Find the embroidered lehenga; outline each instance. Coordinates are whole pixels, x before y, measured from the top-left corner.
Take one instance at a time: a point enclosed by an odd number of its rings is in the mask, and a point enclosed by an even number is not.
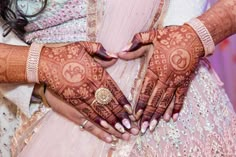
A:
[[[49,43],[71,42],[88,40],[102,43],[105,48],[112,52],[119,52],[125,47],[136,33],[168,25],[178,25],[182,24],[190,19],[199,15],[206,9],[207,4],[207,0],[177,0],[173,1],[155,0],[146,1],[138,0],[119,1],[115,0],[94,1],[92,0],[49,0],[48,6],[44,12],[37,17],[30,19],[30,23],[26,27],[27,33],[25,37],[26,41],[30,42]],[[236,152],[236,118],[230,102],[220,82],[217,78],[208,64],[204,61],[202,61],[191,84],[179,118],[177,122],[165,122],[161,120],[153,134],[148,131],[145,135],[132,137],[129,142],[119,141],[116,149],[112,155],[119,157],[141,157],[145,156],[150,157],[159,156],[163,157],[178,156],[235,156]],[[38,153],[40,157],[72,157],[76,156],[91,157],[102,157],[106,156],[110,146],[87,132],[80,130],[78,126],[54,112],[50,110],[47,112],[31,116],[36,120],[27,123],[17,131],[13,141],[13,155],[19,154],[22,157],[31,157]],[[148,56],[128,62],[119,60],[115,65],[107,69],[132,104],[135,104],[145,72],[146,67],[148,60]],[[29,8],[25,7],[29,0],[21,0],[21,6],[23,11],[30,12]],[[34,126],[34,129],[29,129],[30,124]]]

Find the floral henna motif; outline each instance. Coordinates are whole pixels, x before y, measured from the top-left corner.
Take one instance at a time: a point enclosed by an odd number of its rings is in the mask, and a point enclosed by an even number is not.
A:
[[[134,52],[144,45],[152,44],[154,47],[154,53],[149,63],[149,64],[135,112],[136,114],[136,118],[139,119],[143,112],[141,123],[142,127],[141,131],[144,133],[149,125],[150,119],[155,126],[151,126],[150,128],[154,129],[159,119],[165,112],[174,96],[174,106],[173,113],[178,113],[182,107],[189,85],[200,60],[204,55],[204,48],[197,34],[189,25],[186,24],[182,26],[173,26],[167,27],[161,30],[153,30],[135,35],[129,50]],[[198,18],[201,20],[209,31],[216,45],[229,36],[235,34],[236,30],[236,0],[220,0],[210,9],[204,14]]]
[[[101,119],[105,119],[107,122],[113,126],[116,126],[119,122],[123,122],[124,119],[129,121],[128,113],[125,111],[124,106],[126,105],[131,106],[128,102],[125,97],[116,84],[104,69],[97,63],[94,60],[90,55],[96,55],[103,58],[109,59],[105,52],[105,49],[97,43],[92,43],[80,42],[61,47],[53,48],[47,47],[43,48],[40,58],[39,71],[39,79],[41,83],[44,83],[55,93],[71,104],[82,113],[87,117],[88,117],[96,123],[100,124]],[[95,93],[97,89],[102,87],[105,87],[111,91],[114,97],[110,103],[106,105],[102,105],[95,101]],[[130,129],[130,126],[126,127],[126,128]]]
[[[175,112],[178,112],[182,106],[183,95],[181,91],[186,92],[186,88],[182,88],[190,79],[193,75],[197,67],[199,61],[202,56],[204,56],[204,50],[201,42],[198,37],[194,31],[191,27],[187,25],[180,26],[173,26],[165,28],[161,30],[154,30],[147,32],[138,34],[134,37],[133,41],[133,45],[129,51],[135,50],[139,48],[141,44],[147,44],[152,43],[154,47],[154,52],[149,64],[140,95],[135,112],[136,112],[136,118],[139,119],[142,114],[141,124],[143,124],[142,131],[144,133],[149,124],[149,121],[154,120],[158,122],[161,117],[165,112],[174,96],[176,96],[176,103]]]

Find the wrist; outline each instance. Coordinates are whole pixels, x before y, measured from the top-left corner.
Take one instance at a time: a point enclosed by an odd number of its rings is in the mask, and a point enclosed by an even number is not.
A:
[[[39,79],[38,75],[39,69],[39,61],[41,52],[44,45],[42,44],[40,44],[32,43],[30,47],[29,52],[27,59],[26,70],[26,74],[27,82],[32,83],[39,83]]]
[[[0,72],[0,82],[9,83],[25,83],[27,82],[26,77],[26,65],[29,48],[26,46],[19,46],[3,44],[0,44],[1,53],[0,58],[0,67],[1,65]]]
[[[205,57],[213,54],[215,47],[214,41],[210,33],[206,27],[198,18],[195,18],[186,23],[188,25],[194,30],[196,34],[199,38],[203,46],[205,54],[204,55]]]
[[[236,0],[221,0],[214,4],[207,12],[202,15],[198,17],[206,27],[209,31],[211,35],[213,38],[215,45],[216,45],[228,37],[236,33]]]

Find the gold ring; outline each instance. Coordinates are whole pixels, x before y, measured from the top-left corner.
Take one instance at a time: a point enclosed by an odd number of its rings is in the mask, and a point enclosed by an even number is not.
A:
[[[95,98],[90,105],[91,106],[96,102],[97,102],[96,98]]]
[[[95,98],[98,103],[103,105],[107,105],[108,104],[112,101],[113,97],[113,96],[110,90],[106,88],[100,88],[96,90],[95,94]]]
[[[83,131],[85,126],[88,122],[88,120],[86,120],[81,124],[83,125],[79,125],[80,129]]]
[[[111,149],[114,150],[115,150],[118,142],[119,141],[118,138],[117,138],[113,135],[112,134],[112,138]]]

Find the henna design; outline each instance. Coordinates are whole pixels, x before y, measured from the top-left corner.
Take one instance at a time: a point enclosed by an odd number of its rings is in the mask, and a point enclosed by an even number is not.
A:
[[[121,99],[127,104],[129,104],[123,94],[115,83],[106,71],[97,63],[94,60],[90,55],[94,55],[97,54],[101,56],[106,57],[105,49],[99,44],[95,43],[80,42],[78,43],[70,44],[62,47],[52,48],[48,47],[44,47],[41,53],[39,65],[39,78],[40,82],[45,83],[53,92],[61,97],[65,100],[73,105],[73,106],[87,117],[94,121],[95,120],[99,124],[101,118],[105,119],[108,123],[114,126],[125,118],[128,119],[127,114],[123,107],[124,104],[119,103]],[[113,101],[106,105],[102,105],[97,102],[94,102],[95,98],[95,91],[101,87],[107,87],[112,93],[115,97]]]
[[[182,107],[188,88],[190,82],[198,65],[199,61],[204,55],[204,48],[196,33],[191,27],[187,25],[181,26],[173,26],[167,27],[161,30],[153,30],[135,35],[132,46],[128,51],[134,51],[143,45],[149,44],[153,44],[154,48],[154,53],[149,63],[148,70],[153,72],[158,76],[158,81],[154,79],[150,82],[154,81],[158,82],[155,88],[152,92],[153,87],[149,87],[145,80],[142,89],[149,88],[152,93],[148,92],[149,98],[148,103],[145,104],[146,107],[141,122],[144,125],[141,130],[145,132],[149,121],[151,118],[157,120],[152,124],[156,124],[167,108],[173,97],[175,95],[174,113],[179,112]],[[231,35],[236,33],[236,0],[220,0],[215,5],[199,18],[206,26],[212,36],[215,43],[216,44]],[[141,90],[141,92],[137,108],[144,108],[144,104],[147,100],[147,94],[143,94]],[[157,103],[156,109],[153,113],[153,108],[156,104]],[[168,86],[161,86],[160,83],[164,84]],[[146,78],[149,77],[147,73]]]
[[[28,54],[29,49],[27,47],[23,46],[13,46],[4,44],[0,44],[1,53],[0,54],[0,82],[5,83],[25,83],[27,82],[26,75],[26,62]]]
[[[147,44],[147,42],[152,43],[154,47],[154,52],[148,66],[148,71],[152,72],[156,75],[156,79],[149,77],[150,73],[146,73],[146,78],[152,78],[149,82],[155,82],[155,86],[154,89],[148,87],[149,83],[144,82],[142,89],[149,88],[148,93],[149,98],[142,90],[137,107],[140,108],[144,108],[143,100],[146,100],[145,109],[141,120],[141,124],[146,125],[141,128],[146,127],[150,120],[156,119],[154,120],[158,121],[165,112],[169,105],[175,93],[176,89],[184,84],[187,79],[191,78],[198,65],[200,58],[204,55],[203,46],[201,42],[196,34],[191,27],[187,25],[181,26],[173,26],[165,28],[161,30],[150,31],[149,33],[151,37],[147,37],[147,32],[142,35],[142,32],[134,37],[138,38],[132,41],[139,42],[133,45],[139,45],[144,43]],[[142,38],[145,36],[145,39]],[[141,107],[138,105],[142,105]]]
[[[221,42],[221,41],[230,36],[236,33],[236,0],[220,0],[214,5],[205,13],[202,16],[198,17],[204,24],[209,31],[216,45],[217,44]]]
[[[77,63],[69,63],[65,65],[63,69],[63,75],[64,77],[68,82],[75,83],[81,82],[84,78],[85,72],[85,70],[83,66]]]
[[[184,70],[187,68],[190,63],[189,64],[190,59],[189,61],[190,56],[188,52],[186,50],[182,49],[178,49],[174,51],[173,51],[171,55],[170,56],[170,63],[173,68],[174,69],[179,71]]]
[[[115,98],[108,106],[117,117],[121,120],[124,119],[122,118],[128,119],[129,115],[131,116],[133,114],[132,111],[131,106],[128,101],[126,97],[124,96],[122,92],[117,85],[112,79],[109,75],[106,80],[104,85],[103,86],[109,89]]]
[[[139,114],[141,110],[141,112],[145,109],[146,105],[147,104],[150,97],[155,86],[156,86],[157,76],[156,74],[149,69],[148,68],[143,84],[140,94],[139,99],[137,103],[137,105],[135,109],[135,113],[139,113],[137,114],[136,115],[136,119],[139,119],[141,115],[142,114]],[[150,66],[152,64],[154,64],[150,62]]]

